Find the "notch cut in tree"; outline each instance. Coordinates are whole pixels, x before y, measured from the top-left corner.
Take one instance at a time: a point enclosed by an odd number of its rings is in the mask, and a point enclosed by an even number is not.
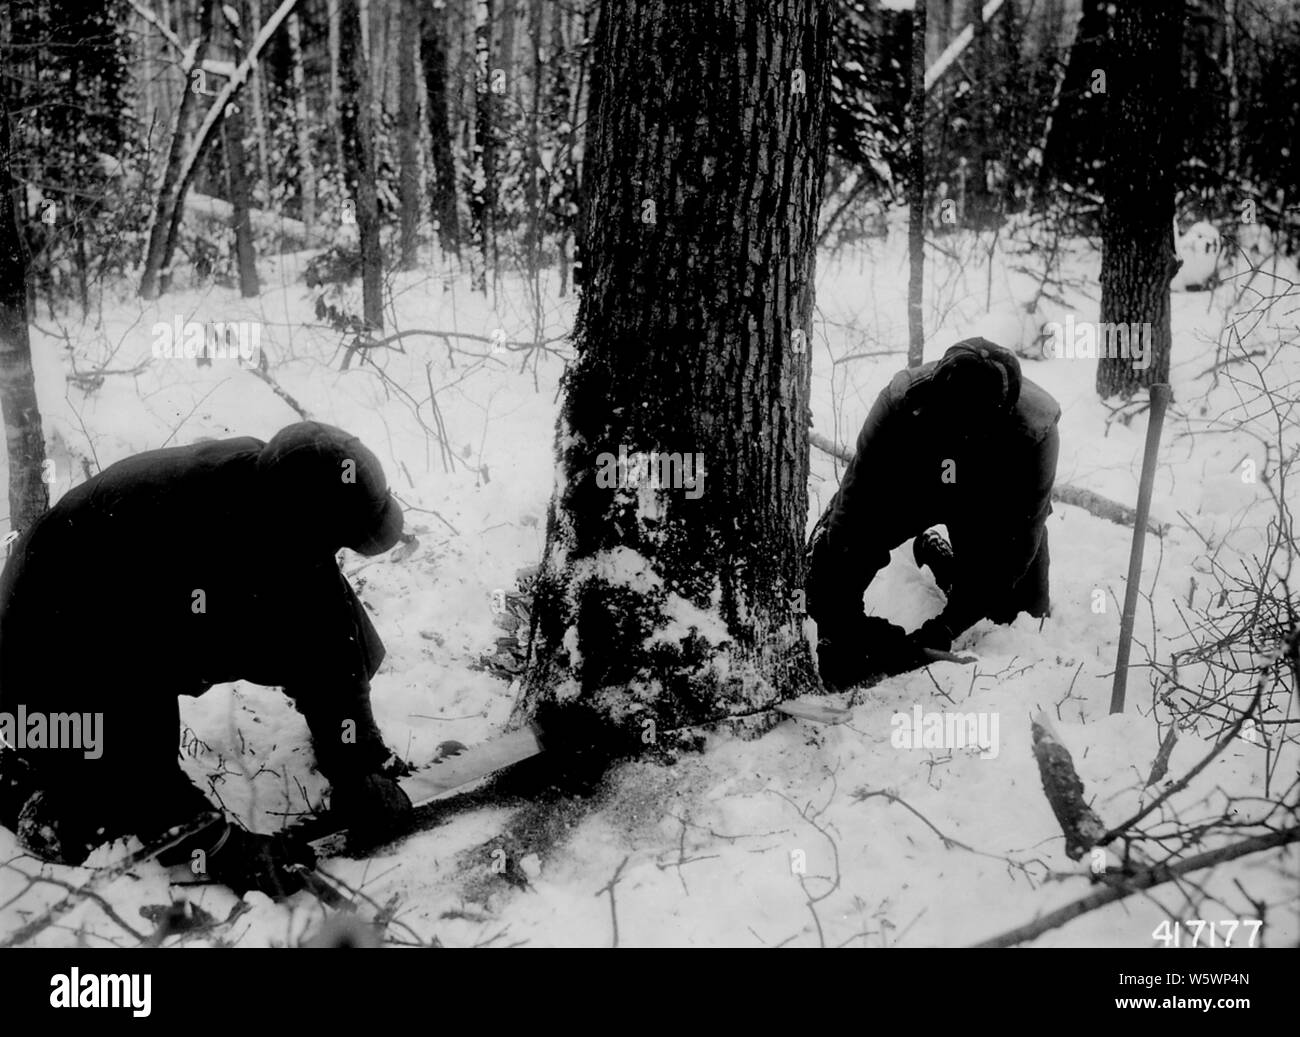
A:
[[[633,0],[603,7],[595,38],[583,251],[585,276],[574,336],[577,358],[567,374],[556,438],[557,478],[532,614],[531,664],[511,722],[535,718],[550,732],[552,718],[567,710],[621,732],[638,746],[671,741],[671,731],[737,716],[768,715],[774,702],[820,688],[801,626],[807,510],[810,349],[815,242],[825,160],[831,14],[828,0],[728,0],[689,6],[670,0]],[[664,457],[677,458],[681,479],[663,479]],[[659,483],[645,469],[658,463]]]

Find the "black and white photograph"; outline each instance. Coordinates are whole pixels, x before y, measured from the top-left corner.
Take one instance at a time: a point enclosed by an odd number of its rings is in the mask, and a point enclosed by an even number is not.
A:
[[[33,1004],[148,1017],[180,949],[962,949],[1107,950],[1073,979],[1062,955],[1031,955],[987,990],[1022,981],[1060,1010],[1248,1011],[1288,996],[1251,969],[1300,941],[1300,0],[0,0],[0,564],[0,946],[34,967]],[[879,983],[928,996],[908,955],[873,957]],[[924,967],[995,976],[1007,966],[963,953]],[[223,969],[266,971],[257,954],[230,954]]]

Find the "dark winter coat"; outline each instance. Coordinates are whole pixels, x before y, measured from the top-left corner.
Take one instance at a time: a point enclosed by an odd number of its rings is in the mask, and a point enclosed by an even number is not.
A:
[[[113,780],[176,760],[176,695],[199,695],[215,684],[240,679],[283,688],[307,718],[323,771],[374,768],[386,753],[373,723],[368,682],[384,656],[382,641],[335,561],[335,552],[345,545],[373,553],[393,546],[401,532],[401,510],[389,496],[378,461],[356,439],[328,426],[304,422],[281,431],[269,444],[247,437],[152,451],[122,460],[69,492],[20,537],[0,579],[0,710],[103,712],[105,762],[94,772]],[[340,750],[338,732],[346,720],[355,720],[361,749]],[[47,768],[63,758],[81,767],[79,757],[32,752],[33,763]]]
[[[954,416],[941,404],[935,381],[936,361],[899,372],[879,395],[857,438],[855,454],[825,517],[825,541],[814,547],[808,584],[810,612],[824,630],[842,616],[861,614],[862,594],[895,547],[933,525],[946,524],[954,551],[955,580],[940,620],[955,636],[1000,606],[1039,556],[1058,456],[1060,407],[1046,391],[1020,374],[1018,361],[1005,349],[973,339],[1000,364],[1010,403],[1003,411],[973,430],[954,427]]]

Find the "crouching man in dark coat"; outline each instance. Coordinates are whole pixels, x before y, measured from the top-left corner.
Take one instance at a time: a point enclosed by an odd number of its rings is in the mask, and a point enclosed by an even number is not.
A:
[[[953,640],[981,618],[1010,623],[1021,610],[1042,617],[1049,612],[1047,519],[1059,448],[1059,405],[1046,391],[1022,376],[1015,354],[978,337],[951,346],[942,359],[898,373],[876,400],[858,436],[856,450],[834,498],[815,528],[809,546],[808,611],[818,625],[820,670],[824,683],[833,688],[853,686],[878,675],[901,672],[926,662],[925,649],[950,650]],[[875,575],[889,563],[889,551],[913,536],[917,565],[928,565],[948,600],[942,612],[910,635],[883,618],[864,616],[862,594]],[[931,529],[946,524],[952,544]]]
[[[202,849],[208,874],[240,892],[255,888],[277,896],[298,886],[292,864],[312,862],[310,852],[281,836],[259,836],[227,822],[179,767],[179,694],[199,696],[214,685],[239,679],[282,688],[307,719],[318,767],[332,785],[331,803],[345,823],[376,836],[411,806],[393,779],[404,767],[386,747],[371,714],[369,682],[384,657],[384,645],[334,558],[341,547],[375,555],[394,546],[402,532],[402,509],[389,494],[380,462],[357,438],[328,425],[306,422],[284,428],[268,443],[247,437],[151,451],[120,461],[69,492],[18,539],[0,582],[0,713],[102,715],[101,744],[92,754],[78,747],[14,746],[0,750],[0,824],[15,830],[30,851],[55,862],[79,864],[95,846],[130,833],[153,845],[178,828],[195,833],[158,858],[165,863],[191,862]]]

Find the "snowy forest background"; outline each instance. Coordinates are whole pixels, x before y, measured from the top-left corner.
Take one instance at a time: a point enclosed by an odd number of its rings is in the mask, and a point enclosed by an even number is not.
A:
[[[374,857],[324,861],[323,870],[386,944],[935,946],[998,940],[1060,946],[1161,944],[1177,920],[1261,920],[1260,945],[1300,941],[1296,812],[1300,800],[1295,508],[1300,446],[1300,4],[1290,0],[930,0],[921,6],[873,0],[773,0],[762,68],[708,37],[690,45],[708,75],[689,89],[610,71],[617,26],[650,49],[751,5],[730,0],[112,0],[96,4],[0,0],[0,380],[9,500],[0,538],[120,457],[205,437],[262,436],[307,417],[355,431],[382,459],[412,535],[389,555],[340,558],[389,649],[372,697],[388,742],[419,763],[443,740],[483,741],[541,695],[533,599],[566,473],[556,454],[566,375],[616,322],[603,310],[575,329],[582,293],[641,254],[703,255],[709,244],[636,234],[673,223],[676,196],[607,157],[620,131],[637,157],[691,147],[686,125],[714,114],[664,103],[763,75],[827,142],[787,141],[807,167],[755,158],[748,172],[808,187],[799,213],[755,212],[752,227],[791,220],[791,269],[815,253],[813,293],[791,292],[790,317],[753,333],[752,348],[777,370],[793,350],[812,437],[796,444],[808,507],[763,517],[802,537],[828,503],[867,409],[895,371],[977,333],[1011,349],[1063,406],[1049,620],[977,625],[957,642],[977,664],[940,663],[833,699],[853,712],[847,723],[690,724],[696,736],[618,761],[581,789],[506,780],[473,793]],[[303,892],[284,904],[211,886],[175,887],[157,864],[119,865],[136,846],[106,846],[82,869],[40,864],[0,829],[0,945],[303,945],[336,909]],[[304,723],[278,691],[239,682],[183,703],[185,769],[237,818],[270,832],[322,805],[327,785],[312,768]],[[1152,384],[1172,386],[1156,472],[1125,712],[1108,712]],[[1070,855],[1034,759],[1035,715],[1067,748],[1108,839]],[[1046,352],[1051,324],[1115,319],[1154,321],[1158,354],[1150,369]],[[893,747],[890,718],[919,706],[999,715],[1001,750]],[[640,642],[612,646],[637,662],[656,644],[724,647],[740,638],[736,617],[669,593]],[[867,608],[913,628],[944,600],[903,545],[867,594]],[[652,283],[624,315],[654,349],[675,349],[658,310],[685,297],[689,276]],[[595,558],[605,584],[644,594],[668,569],[623,544]],[[800,584],[796,555],[753,599],[809,635],[786,591]],[[212,340],[251,346],[210,359],[157,348],[194,323]],[[593,82],[613,110],[640,110],[638,125],[594,127]],[[744,321],[723,307],[698,318],[723,336]],[[800,64],[814,30],[827,39],[822,66]],[[635,708],[681,719],[638,685]],[[614,403],[642,402],[631,379],[614,383]],[[76,650],[76,631],[50,631],[51,651]],[[775,692],[759,666],[747,707]],[[718,242],[718,270],[742,267]],[[651,200],[620,215],[611,198]],[[259,536],[254,513],[237,537]]]

